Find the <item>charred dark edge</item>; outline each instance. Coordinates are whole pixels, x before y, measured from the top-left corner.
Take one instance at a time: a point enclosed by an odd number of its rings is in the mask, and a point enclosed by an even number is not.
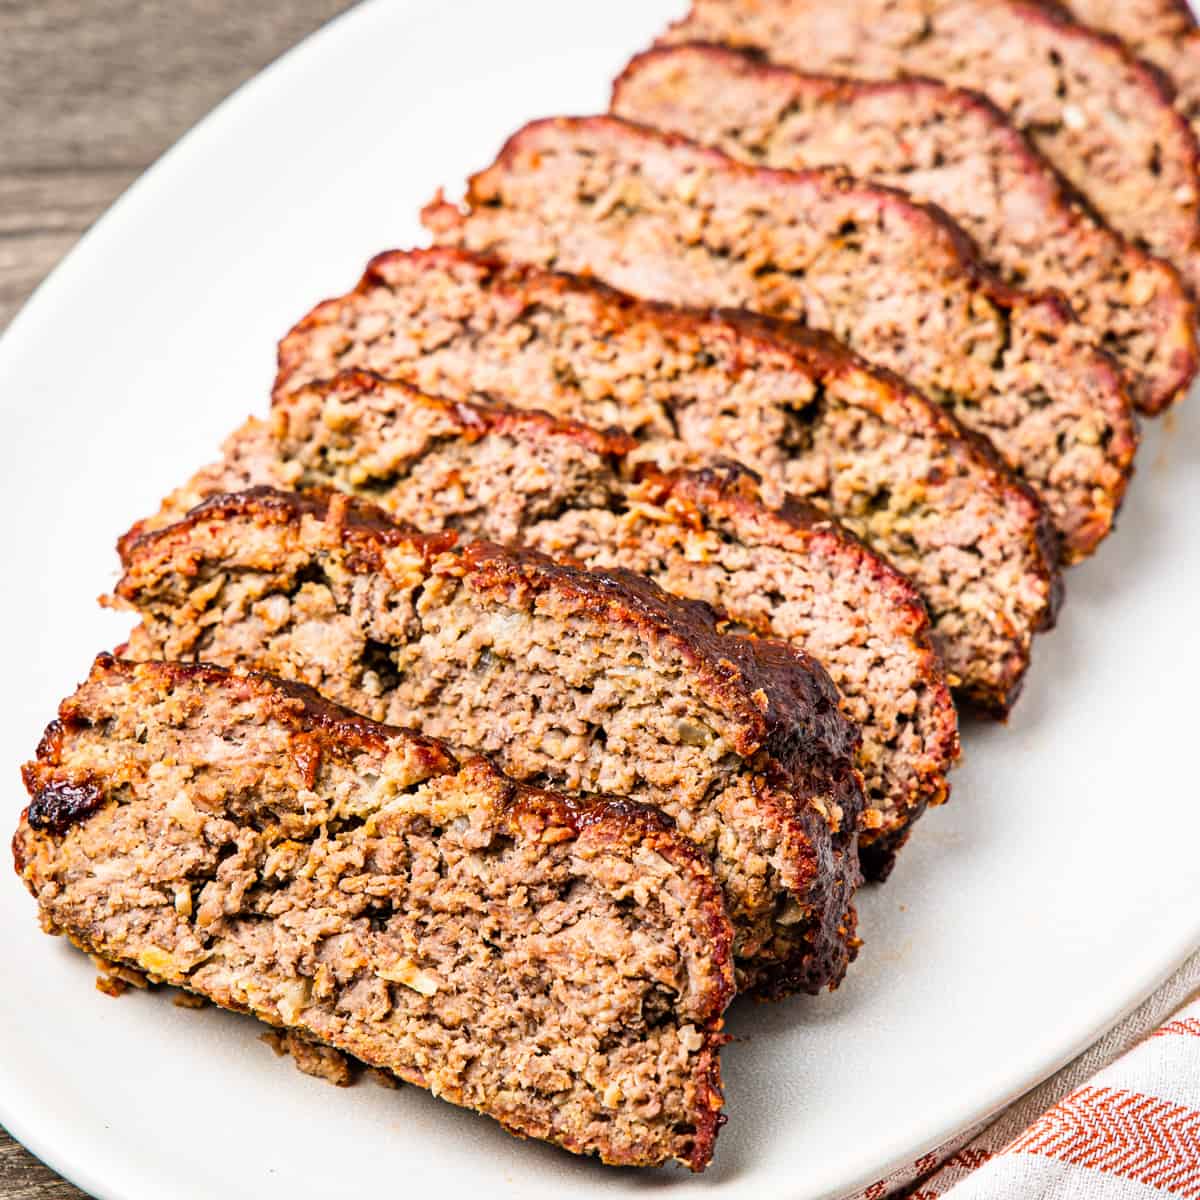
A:
[[[861,943],[857,935],[858,912],[852,903],[848,903],[842,913],[840,922],[833,935],[819,938],[816,945],[810,943],[805,952],[785,960],[766,963],[756,972],[753,983],[747,994],[759,1001],[780,1001],[798,993],[816,996],[827,990],[834,990],[843,978],[850,964],[856,960]]]
[[[31,828],[43,832],[60,835],[66,832],[72,825],[80,823],[105,803],[106,794],[94,778],[88,776],[76,781],[53,779],[31,790],[31,799],[25,814]]]
[[[935,736],[926,753],[938,766],[924,771],[913,791],[903,797],[907,817],[914,821],[927,804],[942,801],[950,794],[946,772],[959,755],[956,719],[940,660],[933,646],[929,619],[922,600],[909,580],[820,509],[789,496],[775,509],[761,501],[759,476],[740,464],[728,461],[704,468],[663,473],[646,467],[635,470],[641,489],[650,488],[655,503],[670,504],[673,515],[685,525],[699,528],[707,523],[709,509],[737,523],[748,521],[767,537],[772,527],[806,544],[825,544],[835,558],[853,558],[855,570],[866,569],[891,602],[900,633],[911,640],[915,652],[924,658],[924,682],[935,695]],[[498,404],[480,405],[427,396],[408,386],[389,382],[375,372],[354,369],[341,372],[330,381],[309,383],[279,399],[284,406],[302,395],[359,394],[373,395],[393,386],[414,402],[440,411],[453,423],[465,407],[469,413],[458,425],[465,441],[493,434],[522,437],[530,444],[562,436],[608,457],[615,478],[621,477],[621,456],[638,443],[626,434],[611,436],[579,422],[557,420],[539,412]],[[872,831],[862,831],[861,836],[870,839]]]
[[[840,712],[840,694],[816,659],[775,640],[723,635],[716,611],[701,602],[676,599],[637,573],[620,570],[582,570],[527,549],[480,541],[460,543],[454,535],[423,535],[392,526],[383,511],[362,503],[340,509],[345,495],[299,495],[262,487],[206,500],[177,523],[144,535],[133,543],[116,595],[132,602],[135,588],[129,573],[143,563],[169,560],[197,526],[243,518],[266,524],[298,526],[305,516],[321,521],[337,520],[342,542],[351,548],[346,567],[364,574],[382,570],[385,549],[409,544],[429,562],[444,554],[441,569],[461,575],[478,591],[556,591],[582,602],[590,612],[639,629],[674,646],[738,712],[748,728],[738,749],[743,756],[769,748],[788,761],[795,757],[798,731],[793,708],[797,695],[803,696],[814,718],[805,726],[805,738],[835,761],[850,759],[857,747],[858,731]],[[752,696],[761,690],[769,700],[765,714]],[[367,509],[366,521],[359,521],[359,509]]]
[[[856,751],[860,736],[856,727],[840,715],[840,693],[816,660],[789,644],[774,639],[721,634],[719,613],[703,602],[670,597],[646,577],[623,568],[579,571],[572,568],[570,577],[562,578],[563,565],[525,548],[503,548],[487,542],[473,542],[463,550],[471,584],[481,590],[501,590],[528,583],[539,591],[566,585],[593,613],[614,613],[619,619],[671,638],[695,664],[705,666],[729,700],[734,690],[748,695],[761,690],[769,700],[768,712],[759,716],[767,727],[763,745],[773,747],[786,761],[791,759],[797,746],[779,741],[781,732],[793,744],[797,729],[790,716],[794,688],[804,695],[814,721],[822,726],[821,744],[834,759],[849,762]],[[687,635],[673,629],[669,608],[675,608],[689,629]],[[816,734],[815,725],[806,724],[805,737]],[[579,576],[590,582],[580,587]],[[748,745],[742,751],[752,753],[754,748]]]
[[[636,629],[643,638],[673,647],[696,673],[695,687],[710,687],[709,700],[739,718],[729,744],[741,757],[763,762],[757,771],[765,790],[760,802],[777,809],[786,794],[786,823],[801,830],[792,850],[795,883],[788,887],[803,904],[818,910],[818,926],[829,920],[823,905],[833,883],[805,868],[806,857],[846,843],[851,854],[864,801],[861,777],[853,763],[861,734],[840,710],[840,695],[822,669],[785,642],[720,634],[718,617],[704,604],[671,599],[648,580],[628,572],[581,572],[528,551],[511,552],[489,543],[473,543],[460,554],[431,565],[431,572],[461,579],[466,587],[484,593],[491,589],[508,603],[551,589],[568,605],[579,605],[602,623]],[[163,549],[135,562],[118,589],[136,610],[141,574],[150,588],[159,574],[194,572],[197,560],[186,539],[173,542],[168,529]],[[815,784],[841,808],[841,826],[803,799]],[[347,553],[338,549],[348,570],[373,569],[356,547],[360,563],[351,563]],[[859,878],[856,855],[842,865],[847,877]],[[236,540],[236,526],[222,536]],[[252,512],[238,519],[254,521]]]
[[[694,519],[703,524],[705,512],[730,513],[733,520],[763,520],[778,523],[809,544],[825,541],[856,558],[859,567],[868,570],[876,586],[888,596],[894,612],[904,614],[909,624],[907,634],[916,650],[924,656],[927,669],[923,682],[935,693],[935,738],[927,750],[941,766],[922,778],[922,788],[909,797],[905,828],[891,835],[860,829],[859,844],[864,873],[871,879],[883,879],[868,848],[879,845],[911,828],[929,805],[943,802],[951,792],[947,773],[961,754],[956,712],[933,639],[930,619],[920,594],[907,577],[820,510],[794,497],[787,497],[781,507],[769,508],[759,500],[757,475],[738,463],[720,463],[696,470],[665,473],[650,471],[644,476],[657,504],[680,496],[686,504],[693,504],[698,493],[705,508]]]
[[[910,822],[907,826],[894,830],[866,843],[860,841],[860,860],[865,879],[873,883],[883,883],[887,881],[893,870],[900,852],[907,843],[913,831],[913,823]]]

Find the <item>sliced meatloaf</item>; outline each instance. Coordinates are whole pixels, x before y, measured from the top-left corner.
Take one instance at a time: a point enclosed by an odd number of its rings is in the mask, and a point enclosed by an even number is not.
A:
[[[1186,0],[1065,0],[1063,7],[1077,20],[1084,24],[1119,37],[1138,55],[1163,71],[1174,88],[1176,107],[1190,123],[1194,132],[1200,132],[1200,34],[1195,15]]]
[[[1184,394],[1197,369],[1195,312],[1179,276],[1169,264],[1133,246],[1098,219],[997,108],[982,95],[924,79],[871,82],[798,72],[757,61],[738,51],[707,44],[687,44],[656,49],[635,58],[614,85],[614,114],[683,135],[762,166],[789,169],[841,165],[856,175],[898,187],[947,211],[973,238],[987,264],[1013,285],[1062,291],[1083,324],[1124,370],[1130,393],[1143,412],[1158,413]]]
[[[1200,285],[1200,151],[1188,123],[1173,107],[1171,94],[1159,75],[1115,39],[1077,25],[1050,5],[1024,0],[858,0],[851,4],[831,4],[826,0],[694,0],[689,14],[668,31],[662,42],[707,41],[762,51],[779,63],[801,69],[877,79],[919,75],[982,91],[1025,131],[1035,146],[1090,200],[1115,229],[1175,264],[1195,294]]]
[[[828,330],[872,361],[896,370],[990,440],[1046,502],[1069,562],[1088,555],[1111,529],[1131,468],[1137,433],[1119,372],[1108,357],[1090,347],[1060,299],[1016,291],[982,269],[965,237],[942,213],[879,185],[861,183],[835,169],[785,172],[752,167],[708,148],[610,117],[538,121],[512,137],[493,167],[472,178],[463,210],[442,202],[427,209],[426,220],[439,241],[548,267],[594,275],[635,294],[691,306],[730,305]]]
[[[622,464],[638,446],[637,440],[615,429],[598,430],[578,421],[556,419],[543,412],[427,395],[401,380],[386,380],[371,371],[346,369],[326,380],[277,394],[268,419],[251,418],[224,442],[222,457],[168,496],[154,517],[137,523],[119,542],[121,553],[142,534],[176,522],[199,503],[215,495],[266,485],[281,490],[337,489],[370,501],[401,521],[430,532],[450,528],[492,540],[515,541],[531,526],[559,515],[565,507],[610,508],[620,504],[628,486],[621,476]]]
[[[1114,34],[1140,52],[1144,46],[1162,43],[1185,35],[1197,28],[1196,18],[1187,0],[1058,0],[1058,6],[1067,11],[1080,22],[1096,29]]]
[[[1192,90],[1194,75],[1187,60],[1194,60],[1196,52],[1197,18],[1187,0],[1042,0],[1049,6],[1055,8],[1065,16],[1098,31],[1113,35],[1139,56],[1163,71],[1176,89],[1176,107],[1194,121],[1200,94]]]
[[[1137,50],[1165,71],[1169,72],[1169,79],[1175,90],[1175,103],[1178,110],[1190,124],[1195,135],[1200,139],[1200,30],[1193,30],[1180,38],[1168,48],[1158,48],[1143,44]]]
[[[207,501],[177,524],[129,542],[118,596],[143,618],[128,647],[130,656],[252,666],[302,681],[355,711],[442,737],[457,746],[494,755],[513,777],[572,789],[628,795],[663,809],[713,858],[734,921],[741,986],[768,996],[837,984],[856,945],[852,896],[859,879],[856,833],[862,805],[856,730],[840,711],[837,689],[816,662],[782,643],[724,634],[708,606],[675,599],[631,572],[598,573],[555,563],[539,554],[478,542],[459,544],[452,532],[421,536],[393,525],[380,510],[335,493],[326,498],[260,489]]]
[[[355,292],[319,306],[281,342],[274,423],[285,432],[296,411],[283,398],[309,380],[327,378],[348,364],[368,367],[442,395],[545,409],[557,416],[622,427],[642,444],[630,457],[662,468],[703,465],[719,454],[740,460],[761,476],[771,504],[796,495],[826,510],[914,580],[932,616],[936,642],[956,686],[979,706],[1003,713],[1015,699],[1029,661],[1033,632],[1052,623],[1059,587],[1038,503],[944,411],[888,373],[874,369],[827,337],[797,327],[730,314],[707,315],[641,302],[591,281],[440,249],[384,254],[373,261]],[[405,463],[424,443],[419,440],[402,442],[362,476],[363,487],[385,490],[392,457]],[[335,403],[321,419],[333,429],[341,417]],[[483,492],[487,509],[496,511],[496,495]],[[243,442],[230,448],[235,459],[248,453]],[[518,494],[530,494],[535,481],[524,481]],[[503,458],[496,470],[512,469],[514,460]],[[434,417],[413,416],[416,429]]]
[[[660,812],[627,801],[572,797],[515,784],[479,757],[460,763],[437,741],[368,721],[323,701],[308,689],[263,675],[160,662],[137,664],[102,656],[50,726],[24,776],[30,799],[12,842],[17,871],[34,896],[46,931],[65,934],[89,952],[348,1053],[454,1103],[486,1113],[513,1131],[618,1164],[649,1165],[675,1160],[698,1171],[709,1162],[720,1118],[721,1013],[733,994],[732,931],[707,860]]]
[[[868,805],[861,820],[860,851],[868,877],[882,878],[925,805],[941,803],[948,795],[947,771],[958,755],[957,721],[923,602],[909,580],[822,513],[798,499],[771,507],[752,473],[735,465],[635,477],[628,460],[632,439],[537,413],[426,397],[409,386],[360,372],[345,372],[330,383],[307,385],[280,398],[270,423],[252,422],[226,442],[226,460],[202,471],[133,536],[166,524],[210,495],[254,486],[331,487],[372,500],[399,521],[430,533],[449,526],[477,537],[523,542],[556,557],[566,555],[591,567],[624,567],[648,576],[671,594],[706,601],[740,627],[791,641],[820,660],[842,692],[845,710],[863,730],[859,757]]]

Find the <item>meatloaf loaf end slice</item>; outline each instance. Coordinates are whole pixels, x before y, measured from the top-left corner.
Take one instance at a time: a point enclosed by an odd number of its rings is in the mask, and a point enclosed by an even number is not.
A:
[[[513,136],[492,167],[471,179],[464,208],[434,203],[425,218],[438,241],[547,267],[593,275],[640,296],[697,307],[729,305],[830,331],[868,359],[894,369],[989,439],[1044,500],[1059,532],[1067,562],[1088,556],[1111,529],[1132,468],[1137,429],[1120,373],[1109,358],[1089,345],[1060,298],[1016,291],[981,268],[967,239],[939,210],[916,204],[900,192],[854,180],[835,169],[787,172],[751,167],[712,149],[610,117],[538,121]]]
[[[978,93],[953,88],[933,80],[868,81],[801,73],[758,61],[741,52],[708,44],[687,44],[648,51],[633,60],[614,85],[612,110],[616,115],[682,135],[759,165],[787,169],[838,165],[863,178],[902,188],[919,200],[940,205],[971,235],[988,265],[1013,285],[1062,291],[1098,346],[1110,352],[1124,371],[1132,397],[1143,412],[1157,414],[1185,393],[1197,369],[1196,313],[1175,268],[1132,245],[1097,218],[994,104]]]
[[[357,712],[439,736],[456,746],[493,755],[508,773],[526,782],[631,796],[665,810],[714,860],[735,927],[740,986],[767,996],[837,984],[857,944],[852,896],[860,878],[856,840],[862,800],[855,727],[840,713],[837,689],[814,661],[782,643],[723,634],[708,606],[671,598],[647,580],[628,572],[590,572],[484,542],[458,544],[453,533],[422,535],[399,529],[379,510],[335,493],[326,498],[260,489],[206,501],[181,522],[130,542],[117,595],[143,617],[128,646],[129,656],[250,666],[300,680]]]
[[[172,663],[133,663],[102,656],[48,730],[23,776],[31,799],[12,841],[17,871],[37,901],[43,925],[92,953],[327,1045],[498,1120],[509,1130],[617,1164],[654,1166],[674,1159],[698,1172],[709,1162],[720,1118],[721,1015],[733,991],[732,934],[719,889],[703,856],[661,813],[626,801],[570,797],[520,786],[478,757],[460,764],[436,741],[365,720],[275,678]]]
[[[926,76],[986,93],[1119,232],[1175,264],[1195,295],[1200,286],[1200,150],[1187,120],[1174,109],[1171,91],[1159,74],[1115,39],[1077,25],[1049,4],[1019,0],[866,0],[832,5],[826,0],[694,0],[690,12],[663,36],[663,43],[707,41],[760,51],[779,63],[802,70],[874,78]]]
[[[1052,624],[1059,591],[1044,514],[1032,496],[944,411],[889,373],[871,367],[831,339],[795,326],[730,314],[706,315],[638,301],[589,280],[489,260],[448,248],[379,255],[352,294],[321,304],[281,342],[276,424],[307,427],[306,404],[294,409],[283,398],[309,380],[330,378],[344,366],[364,366],[445,396],[540,408],[597,426],[619,425],[642,443],[630,457],[662,468],[705,465],[717,454],[740,460],[761,476],[770,504],[798,495],[828,512],[914,580],[931,614],[937,645],[955,685],[979,707],[1002,713],[1014,702],[1029,662],[1033,632]],[[416,456],[423,443],[405,438],[368,470],[364,486],[386,487],[390,461]],[[335,394],[320,420],[333,431],[341,417]],[[231,444],[229,462],[253,452]]]
[[[942,803],[948,794],[947,772],[958,756],[957,720],[924,605],[910,581],[821,512],[796,499],[771,507],[752,473],[735,465],[635,478],[626,460],[630,439],[538,413],[427,397],[404,383],[384,381],[366,372],[344,372],[329,383],[307,385],[280,397],[270,423],[253,421],[226,442],[226,460],[202,471],[132,536],[170,523],[210,495],[264,485],[337,489],[373,501],[399,521],[430,533],[449,526],[476,537],[525,543],[555,557],[569,556],[589,567],[624,567],[648,576],[671,594],[707,602],[741,627],[791,642],[820,660],[842,692],[844,709],[863,731],[859,758],[868,804],[860,823],[860,854],[867,877],[882,879],[925,805]]]

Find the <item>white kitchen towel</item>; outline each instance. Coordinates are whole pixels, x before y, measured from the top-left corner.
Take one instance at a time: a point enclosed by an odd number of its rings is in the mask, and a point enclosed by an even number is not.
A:
[[[1143,1005],[1069,1065],[986,1124],[860,1193],[858,1200],[905,1196],[907,1200],[1144,1200],[1171,1196],[1200,1200],[1200,980],[1200,956],[1195,955]]]

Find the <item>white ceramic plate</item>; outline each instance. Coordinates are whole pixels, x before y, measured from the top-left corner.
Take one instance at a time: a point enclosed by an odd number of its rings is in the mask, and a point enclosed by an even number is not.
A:
[[[862,1187],[996,1110],[1074,1055],[1138,1002],[1200,942],[1200,854],[1196,854],[1195,681],[1199,676],[1200,412],[1194,403],[1149,432],[1121,529],[1095,561],[1072,572],[1060,630],[1040,642],[1028,690],[1008,727],[970,727],[951,805],[925,818],[889,884],[862,894],[863,955],[837,995],[770,1007],[735,1005],[725,1065],[729,1120],[707,1176],[609,1170],[548,1148],[514,1141],[488,1122],[410,1089],[338,1091],[300,1075],[257,1042],[250,1019],[174,1008],[166,997],[133,994],[116,1003],[93,990],[89,963],[37,931],[32,902],[11,875],[0,880],[5,979],[0,994],[0,1121],[48,1162],[94,1194],[114,1200],[371,1195],[608,1198],[672,1187],[724,1198],[815,1200]],[[533,116],[602,108],[611,76],[680,6],[670,0],[571,4],[517,0],[391,0],[355,10],[268,70],[196,129],[118,203],[36,296],[0,342],[0,395],[9,447],[4,474],[6,682],[0,754],[9,782],[8,827],[24,802],[15,775],[59,701],[128,624],[91,603],[114,579],[113,537],[214,452],[221,435],[266,401],[276,339],[316,300],[350,287],[373,251],[419,242],[419,205],[490,161],[505,135]]]

